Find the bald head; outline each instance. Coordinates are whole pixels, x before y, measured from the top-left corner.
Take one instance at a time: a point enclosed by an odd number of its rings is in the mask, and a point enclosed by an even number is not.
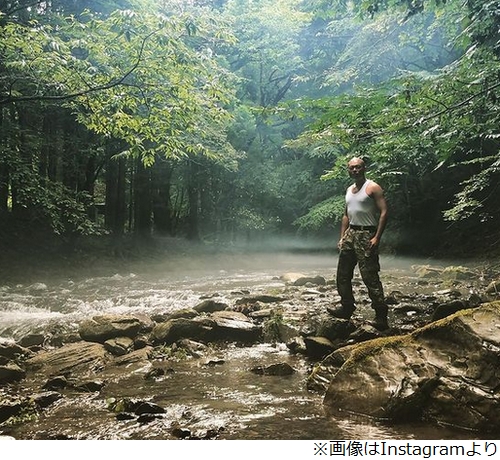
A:
[[[356,165],[358,165],[364,168],[365,167],[365,163],[363,159],[359,157],[353,157],[348,163],[348,167]]]

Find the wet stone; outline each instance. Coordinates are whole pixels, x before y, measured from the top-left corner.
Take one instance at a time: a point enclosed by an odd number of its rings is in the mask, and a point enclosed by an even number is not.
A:
[[[94,392],[99,392],[105,385],[105,383],[101,381],[87,381],[89,382],[85,382],[75,385],[73,385],[73,388],[78,391],[85,392],[93,393]]]
[[[145,374],[143,378],[146,380],[153,380],[164,375],[165,375],[165,370],[161,368],[157,367],[150,370]]]
[[[160,414],[165,413],[165,409],[162,407],[156,404],[150,402],[146,402],[142,401],[144,402],[139,403],[134,412],[135,412],[136,415],[151,414]]]
[[[119,337],[111,339],[104,341],[104,348],[108,351],[115,356],[121,356],[125,355],[130,352],[134,349],[134,340],[128,337]]]
[[[287,363],[278,363],[267,366],[258,366],[251,369],[251,373],[252,372],[259,375],[280,376],[284,376],[291,375],[295,373],[295,369]]]
[[[18,381],[24,379],[26,376],[26,372],[15,363],[11,362],[0,366],[0,383],[10,383]]]
[[[48,390],[57,390],[66,388],[68,385],[68,381],[66,377],[64,376],[56,376],[52,378],[51,378],[44,384],[42,388]]]
[[[31,399],[39,408],[46,408],[63,397],[59,392],[53,391],[48,391],[46,392],[40,393],[32,396]]]
[[[315,358],[322,358],[326,356],[333,351],[334,351],[336,347],[332,341],[325,337],[305,337],[304,340],[306,347],[306,352],[308,356]]]

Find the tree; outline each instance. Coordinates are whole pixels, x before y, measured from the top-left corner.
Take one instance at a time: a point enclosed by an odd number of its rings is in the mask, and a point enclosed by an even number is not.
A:
[[[378,39],[372,37],[371,43],[384,42],[383,50],[386,55],[396,36],[401,45],[423,48],[436,45],[435,30],[446,31],[446,35],[441,34],[441,53],[426,62],[416,59],[420,53],[414,54],[411,63],[424,62],[424,66],[396,67],[404,71],[387,72],[381,81],[373,81],[371,65],[363,72],[353,72],[344,66],[335,72],[353,84],[358,75],[364,76],[350,93],[314,101],[310,106],[315,111],[310,115],[316,121],[290,146],[332,154],[333,167],[323,178],[338,180],[346,155],[367,155],[371,160],[373,173],[388,189],[395,213],[395,228],[425,231],[434,228],[429,234],[438,235],[445,229],[443,219],[479,218],[484,222],[490,220],[498,207],[491,202],[491,190],[487,184],[497,183],[498,163],[496,140],[497,134],[496,96],[498,68],[495,47],[484,47],[483,43],[496,44],[494,35],[485,40],[484,30],[491,30],[492,17],[492,3],[469,2],[469,10],[465,12],[457,2],[416,2],[436,9],[425,12],[413,2],[400,16],[401,27],[395,37],[392,28],[390,38],[382,33]],[[345,14],[357,13],[369,17],[363,24],[373,30],[385,30],[379,26],[390,17],[374,2],[364,2],[363,7]],[[410,25],[420,28],[425,23],[430,34],[413,34],[420,40],[408,42]],[[341,56],[353,56],[356,49],[365,51],[367,46],[355,47],[363,41],[361,33]],[[376,52],[364,59],[351,59],[357,69],[361,63],[382,60],[380,54]],[[454,227],[456,240],[470,227]],[[314,207],[309,218],[303,217],[302,223],[321,216]],[[334,209],[335,200],[324,203]],[[397,7],[389,3],[388,9],[394,11]],[[362,3],[350,2],[354,9]],[[456,28],[456,24],[465,24],[466,28]],[[453,49],[444,45],[453,42]],[[300,100],[301,107],[308,105]],[[338,22],[338,9],[335,13]]]
[[[229,37],[210,15],[196,20],[190,15],[170,16],[159,14],[151,2],[134,2],[142,6],[142,10],[84,11],[78,16],[65,16],[66,12],[77,14],[74,2],[53,3],[50,10],[41,1],[29,21],[17,21],[19,14],[30,11],[26,5],[19,4],[18,14],[6,14],[1,28],[3,67],[0,82],[0,107],[5,107],[3,119],[6,123],[9,107],[37,107],[42,109],[57,107],[67,110],[66,117],[75,119],[89,131],[101,138],[115,139],[122,149],[111,154],[107,151],[98,161],[91,153],[86,164],[89,170],[83,187],[91,191],[98,174],[115,155],[127,155],[139,158],[145,166],[151,166],[158,157],[177,159],[201,155],[219,162],[232,152],[222,135],[230,118],[226,107],[231,99],[230,74],[217,64],[211,48]],[[69,176],[81,149],[72,152],[69,143],[61,154],[66,156],[64,184],[72,189]],[[3,161],[13,168],[15,153]],[[136,196],[136,202],[153,198]],[[34,207],[28,198],[22,206]],[[112,228],[124,219],[113,219]]]

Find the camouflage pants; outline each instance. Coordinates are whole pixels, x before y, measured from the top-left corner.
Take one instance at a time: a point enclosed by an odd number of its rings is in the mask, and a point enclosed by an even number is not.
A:
[[[369,242],[373,235],[373,231],[365,230],[360,231],[348,229],[341,241],[339,247],[340,251],[338,263],[336,280],[338,292],[341,298],[341,303],[344,308],[350,311],[355,310],[355,301],[353,293],[352,282],[355,267],[358,265],[361,276],[364,283],[367,288],[369,296],[371,300],[373,309],[378,313],[385,315],[387,312],[387,306],[385,301],[383,287],[379,277],[380,267],[378,249],[374,248],[370,249]]]

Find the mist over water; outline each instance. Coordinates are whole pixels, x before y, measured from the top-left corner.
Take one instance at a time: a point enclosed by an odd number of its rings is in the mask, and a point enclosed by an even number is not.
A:
[[[256,293],[281,289],[285,284],[278,278],[283,274],[293,272],[311,276],[321,275],[328,281],[334,281],[338,254],[331,248],[316,246],[314,252],[307,252],[314,248],[298,241],[281,241],[281,245],[290,249],[286,251],[276,251],[277,242],[270,242],[242,250],[227,250],[204,252],[187,250],[169,255],[141,259],[125,264],[118,262],[114,265],[100,266],[98,261],[94,267],[79,270],[75,267],[65,276],[59,273],[54,277],[48,270],[26,284],[20,283],[0,285],[0,338],[19,339],[24,335],[64,326],[66,330],[76,330],[78,322],[85,318],[105,314],[143,313],[147,315],[171,313],[178,310],[195,306],[204,297],[214,296],[226,302],[236,291]],[[413,259],[388,255],[381,255],[381,276],[394,278],[410,276],[412,267],[419,264],[443,266],[455,264],[457,262]]]

